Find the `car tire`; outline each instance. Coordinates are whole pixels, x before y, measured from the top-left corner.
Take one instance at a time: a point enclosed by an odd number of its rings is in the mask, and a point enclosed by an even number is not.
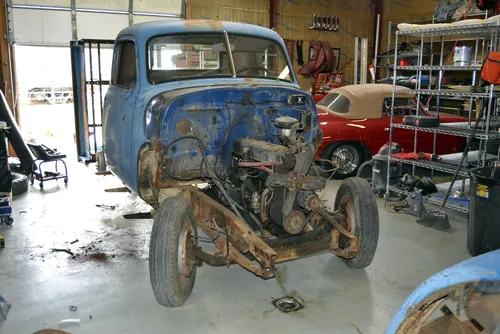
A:
[[[356,175],[359,168],[363,163],[365,161],[363,151],[360,145],[356,143],[338,143],[333,145],[329,151],[328,159],[332,161],[339,161],[339,166],[335,172],[332,178],[339,179],[343,179],[354,176]],[[329,163],[329,169],[332,167]]]
[[[101,150],[96,152],[96,163],[97,171],[100,172],[105,172],[107,169],[107,165],[106,163],[104,151]]]
[[[164,199],[155,215],[151,236],[149,256],[149,267],[151,284],[156,300],[160,305],[168,307],[178,307],[183,305],[191,294],[195,281],[197,267],[195,263],[194,249],[197,245],[197,226],[194,217],[194,211],[189,201],[183,197],[175,196]],[[183,259],[184,263],[179,263]]]
[[[11,191],[13,196],[16,196],[24,193],[27,192],[28,188],[28,179],[26,175],[14,172],[11,172],[12,178],[12,186]]]
[[[354,177],[343,181],[336,195],[334,206],[335,210],[345,215],[349,218],[344,227],[357,237],[357,248],[356,257],[348,259],[344,259],[345,264],[350,268],[359,269],[363,269],[370,265],[374,257],[377,247],[379,235],[379,218],[378,209],[375,197],[369,184],[365,179]],[[339,238],[339,244],[347,246],[350,239],[341,235]]]

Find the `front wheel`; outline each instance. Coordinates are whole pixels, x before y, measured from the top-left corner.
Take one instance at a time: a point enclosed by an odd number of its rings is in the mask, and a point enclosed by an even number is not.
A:
[[[357,171],[363,162],[364,158],[363,153],[359,146],[354,143],[350,143],[348,144],[337,144],[331,151],[330,160],[337,164],[337,168],[334,175],[334,178],[341,179],[347,178],[356,175]]]
[[[166,199],[162,202],[155,216],[151,234],[149,258],[149,269],[152,288],[158,304],[168,307],[178,307],[183,305],[191,294],[195,282],[196,268],[194,251],[197,244],[197,228],[194,217],[194,212],[188,200],[179,196],[174,196]]]
[[[345,215],[347,219],[344,227],[357,237],[354,254],[355,252],[355,257],[344,260],[347,266],[351,268],[360,269],[364,268],[371,264],[377,248],[379,233],[379,220],[378,209],[375,197],[370,186],[367,181],[361,178],[355,177],[344,180],[339,189],[336,195],[334,207],[336,211]],[[354,241],[340,234],[339,241],[340,248],[349,248]]]

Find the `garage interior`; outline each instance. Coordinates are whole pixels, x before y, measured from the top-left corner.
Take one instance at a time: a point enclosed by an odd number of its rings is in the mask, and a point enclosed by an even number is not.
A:
[[[500,81],[500,1],[476,0],[114,0],[0,0],[0,69],[2,98],[0,102],[0,333],[236,333],[500,333],[500,127],[498,93]]]

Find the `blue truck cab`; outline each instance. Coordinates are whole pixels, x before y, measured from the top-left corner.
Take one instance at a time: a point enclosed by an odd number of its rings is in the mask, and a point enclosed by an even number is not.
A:
[[[268,29],[252,25],[228,22],[199,20],[193,21],[169,20],[139,24],[129,27],[120,32],[115,42],[111,84],[106,95],[104,106],[104,148],[107,164],[112,172],[150,204],[156,204],[154,189],[171,186],[177,183],[165,181],[169,174],[181,180],[200,178],[199,167],[201,158],[197,144],[192,142],[179,143],[175,149],[165,153],[165,160],[169,161],[170,170],[157,173],[158,167],[144,161],[151,157],[144,153],[170,142],[194,129],[203,139],[209,160],[218,159],[218,167],[230,163],[230,150],[235,137],[248,137],[277,142],[276,128],[268,122],[279,115],[298,118],[302,107],[311,109],[306,137],[306,141],[311,142],[318,139],[318,128],[315,106],[310,96],[302,91],[298,85],[283,41],[278,34]],[[297,108],[289,103],[288,96],[299,93],[308,102]],[[226,52],[226,40],[231,46],[234,69]],[[226,133],[229,124],[231,129]]]

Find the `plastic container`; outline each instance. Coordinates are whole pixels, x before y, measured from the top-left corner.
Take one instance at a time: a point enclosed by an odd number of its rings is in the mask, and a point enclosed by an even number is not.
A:
[[[457,66],[469,66],[471,65],[472,53],[472,48],[467,46],[457,46],[454,51],[454,65]]]
[[[470,190],[471,194],[467,240],[467,247],[469,252],[473,257],[490,251],[500,249],[500,210],[500,167],[479,167],[470,170],[471,180],[471,186]]]

